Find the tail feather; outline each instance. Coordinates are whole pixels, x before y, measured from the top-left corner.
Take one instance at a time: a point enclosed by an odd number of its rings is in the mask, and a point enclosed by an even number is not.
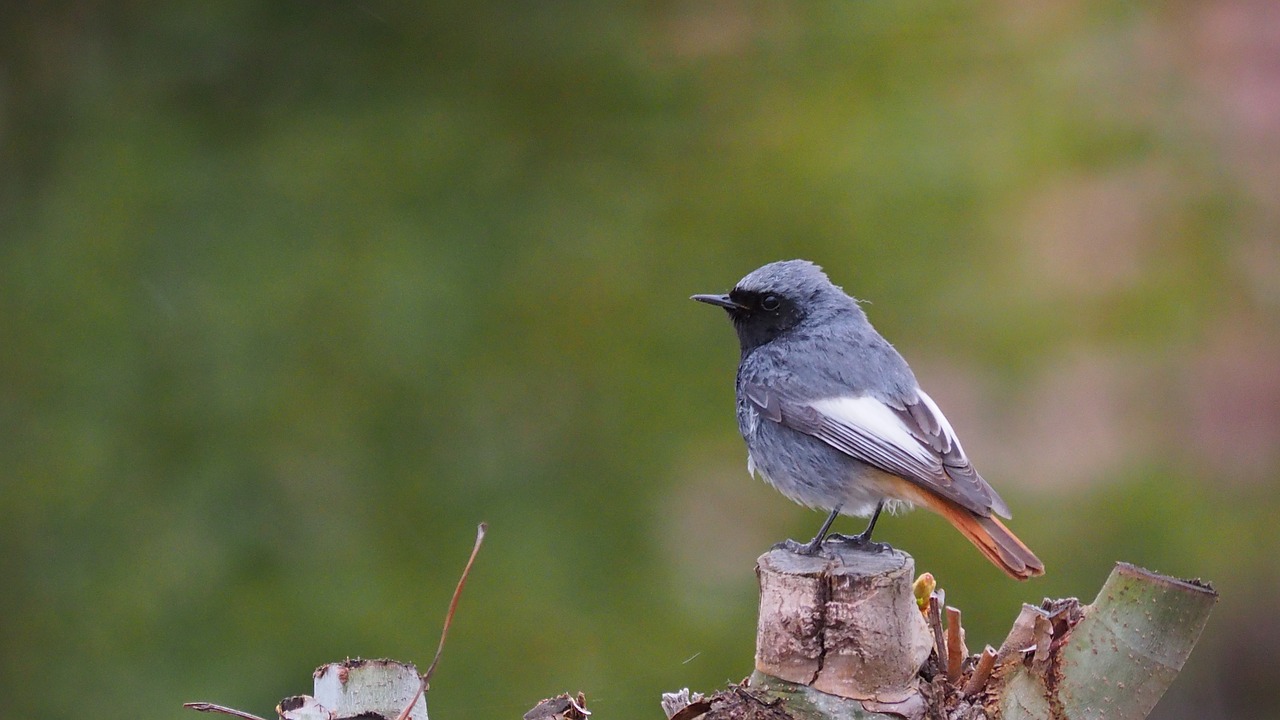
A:
[[[1033,552],[996,517],[971,516],[975,524],[983,533],[969,530],[957,523],[956,527],[991,560],[1012,577],[1023,580],[1044,574],[1044,565]]]
[[[932,496],[925,503],[928,507],[944,517],[969,540],[988,559],[1012,577],[1023,580],[1044,574],[1044,565],[1027,546],[994,516],[983,517],[940,497]]]

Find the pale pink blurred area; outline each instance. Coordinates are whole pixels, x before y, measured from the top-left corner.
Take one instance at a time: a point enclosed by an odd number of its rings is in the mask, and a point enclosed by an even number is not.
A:
[[[1266,0],[1232,0],[1197,3],[1176,14],[1185,51],[1179,55],[1180,68],[1196,91],[1189,108],[1203,131],[1213,137],[1223,162],[1222,167],[1248,190],[1252,200],[1273,213],[1280,207],[1280,77],[1280,5]]]
[[[1076,173],[1051,179],[1032,191],[1023,208],[1019,233],[1020,267],[1028,293],[1053,302],[1070,302],[1113,295],[1138,286],[1175,247],[1171,232],[1175,226],[1177,209],[1188,193],[1180,185],[1175,169],[1167,163],[1151,163],[1141,166]]]
[[[1009,449],[1002,471],[1018,478],[1019,487],[1046,487],[1061,491],[1068,485],[1081,486],[1107,482],[1152,450],[1152,438],[1156,433],[1148,411],[1151,399],[1141,364],[1111,349],[1079,347],[1053,358],[1008,405],[1010,411],[1003,419],[1001,435]]]
[[[1267,319],[1266,323],[1273,328],[1280,324],[1280,231],[1268,232],[1267,228],[1248,231],[1249,237],[1232,249],[1231,260],[1233,274],[1237,278],[1236,289],[1243,293],[1251,303],[1255,304]]]
[[[1218,482],[1274,485],[1280,475],[1280,328],[1255,313],[1241,313],[1218,318],[1188,359],[1178,391],[1185,425],[1171,428],[1171,436],[1185,442],[1185,449],[1204,474]]]

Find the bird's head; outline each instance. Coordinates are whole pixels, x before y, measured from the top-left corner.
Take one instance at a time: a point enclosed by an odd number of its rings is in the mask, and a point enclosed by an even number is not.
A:
[[[804,260],[771,262],[746,276],[726,295],[705,294],[691,296],[695,300],[724,308],[733,322],[744,354],[802,325],[809,319],[842,309],[860,313],[855,302],[830,281],[818,265]]]

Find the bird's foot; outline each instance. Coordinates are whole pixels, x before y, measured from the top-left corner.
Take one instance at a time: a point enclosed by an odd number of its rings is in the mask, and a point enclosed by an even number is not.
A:
[[[875,542],[871,540],[863,534],[853,535],[846,535],[833,533],[827,536],[826,542],[848,545],[872,552],[878,553],[890,550],[891,546],[887,543],[879,542]]]
[[[788,539],[772,545],[772,549],[777,550],[784,550],[794,554],[810,556],[819,554],[822,548],[822,542],[800,542],[793,539]]]

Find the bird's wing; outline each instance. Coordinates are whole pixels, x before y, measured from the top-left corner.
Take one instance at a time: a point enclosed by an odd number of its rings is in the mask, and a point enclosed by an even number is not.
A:
[[[795,400],[760,384],[746,383],[742,387],[746,400],[766,419],[819,439],[853,458],[898,476],[949,499],[980,515],[987,516],[993,511],[1005,517],[1009,516],[1006,504],[975,470],[963,451],[949,423],[929,396],[920,390],[916,398],[896,404],[889,404],[869,395],[847,395],[807,401]]]

